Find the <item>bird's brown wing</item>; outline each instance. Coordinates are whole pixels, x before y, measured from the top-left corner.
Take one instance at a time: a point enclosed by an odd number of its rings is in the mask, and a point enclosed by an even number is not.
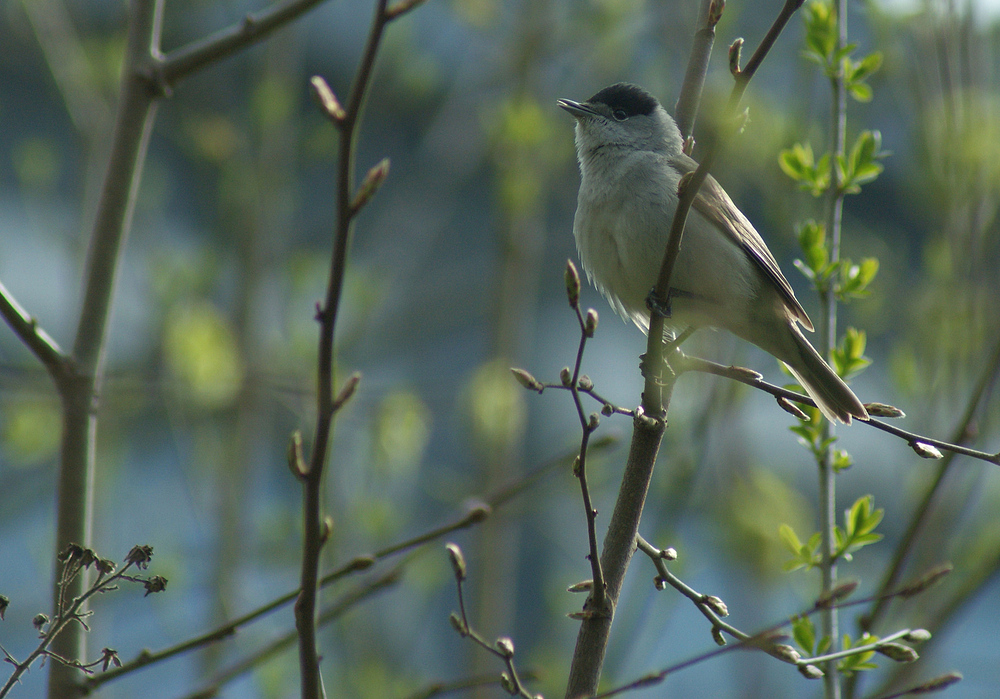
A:
[[[746,251],[778,291],[790,313],[807,329],[811,332],[814,328],[807,314],[797,300],[792,289],[780,269],[776,261],[761,237],[749,221],[736,206],[718,182],[708,175],[693,203],[693,208]],[[696,161],[686,155],[682,154],[670,160],[673,166],[683,175],[693,172],[697,165]]]

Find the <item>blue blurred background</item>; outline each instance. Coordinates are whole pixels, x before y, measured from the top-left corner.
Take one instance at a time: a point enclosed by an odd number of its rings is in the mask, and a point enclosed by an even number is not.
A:
[[[618,79],[640,83],[673,105],[697,18],[697,4],[635,0],[431,0],[388,28],[359,140],[359,171],[389,156],[390,177],[357,221],[338,336],[338,372],[361,372],[360,390],[336,421],[325,506],[335,522],[326,568],[459,518],[471,499],[481,499],[578,447],[579,425],[568,395],[555,390],[534,396],[513,382],[507,367],[520,365],[547,382],[574,359],[579,333],[562,289],[578,183],[570,118],[554,105],[557,98],[583,99]],[[160,107],[114,304],[107,378],[100,409],[94,548],[119,561],[134,543],[155,547],[151,572],[169,578],[167,592],[146,598],[130,586],[95,601],[90,648],[113,647],[126,659],[185,640],[296,588],[300,552],[300,490],[284,464],[289,434],[313,428],[317,327],[312,313],[325,288],[334,218],[335,132],[309,97],[308,77],[321,74],[338,95],[346,95],[372,12],[371,3],[330,0],[264,43],[188,78]],[[888,157],[884,175],[846,202],[844,255],[880,258],[872,296],[842,308],[841,325],[865,329],[873,365],[852,384],[860,397],[901,406],[907,430],[949,439],[1000,336],[998,30],[989,6],[856,2],[848,19],[859,53],[884,52],[871,103],[849,105],[848,133],[879,128]],[[106,157],[124,39],[125,5],[81,0],[10,0],[0,15],[0,280],[63,347],[72,344],[90,224]],[[726,600],[733,624],[750,633],[811,605],[819,585],[817,572],[782,572],[781,522],[808,536],[817,526],[815,466],[788,428],[796,422],[765,395],[717,378],[688,375],[679,382],[641,533],[681,554],[672,568],[692,587]],[[589,575],[579,487],[566,460],[481,526],[452,535],[468,557],[471,621],[487,637],[512,636],[520,668],[538,673],[534,691],[561,696],[578,624],[565,617],[584,602],[564,589]],[[957,567],[948,581],[923,597],[897,604],[877,632],[924,625],[937,633],[903,684],[955,669],[966,678],[948,697],[993,697],[999,684],[1000,470],[966,459],[951,468],[908,569],[911,575],[947,559]],[[446,617],[458,605],[442,539],[406,560],[401,580],[323,629],[325,686],[336,696],[407,697],[430,684],[503,669],[453,631]],[[44,371],[6,326],[0,328],[0,593],[10,598],[0,645],[20,659],[36,644],[30,618],[49,607],[59,414],[57,397]],[[821,202],[800,191],[778,168],[778,151],[805,140],[824,151],[829,115],[829,85],[803,57],[803,22],[795,17],[749,88],[749,126],[719,160],[714,173],[762,233],[814,320],[819,303],[795,268],[795,222],[823,215]],[[936,467],[884,433],[857,425],[838,432],[856,464],[838,478],[841,509],[868,492],[885,511],[882,541],[841,566],[841,575],[861,580],[860,594],[873,591]],[[618,610],[603,679],[609,688],[714,647],[707,624],[686,598],[652,588],[653,567],[636,557]],[[294,626],[287,606],[210,648],[138,672],[102,687],[101,697],[181,697]],[[722,697],[821,696],[821,687],[767,656],[738,652],[694,666],[635,696]],[[626,408],[639,403],[642,336],[587,286],[583,299],[603,320],[583,362],[599,393]],[[754,48],[782,3],[728,4],[719,32],[697,134],[707,136],[731,86],[724,49],[740,35]],[[169,51],[237,21],[263,3],[177,0],[166,4],[163,49]],[[611,511],[631,430],[627,418],[604,418],[599,434],[620,438],[589,461],[600,525]],[[291,649],[223,687],[224,697],[290,697],[298,695],[297,655]],[[772,358],[724,333],[702,330],[686,350],[785,380]],[[970,444],[996,452],[998,400],[988,391]],[[405,559],[397,556],[325,590],[329,604]],[[899,668],[885,658],[858,686],[868,696]],[[36,665],[14,696],[41,696],[46,670]],[[853,613],[847,612],[842,631],[857,636]]]

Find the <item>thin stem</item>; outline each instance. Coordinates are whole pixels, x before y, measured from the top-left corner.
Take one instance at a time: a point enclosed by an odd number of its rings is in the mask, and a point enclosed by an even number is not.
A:
[[[587,340],[589,336],[588,325],[577,302],[573,307],[578,320],[581,335],[569,389],[571,392],[581,426],[582,433],[580,449],[573,473],[579,479],[587,524],[589,552],[587,557],[591,564],[593,585],[590,599],[588,601],[588,610],[593,613],[606,614],[610,613],[607,604],[607,591],[597,541],[596,522],[597,512],[593,505],[587,480],[587,457],[590,438],[597,427],[597,420],[586,417],[580,396],[580,381],[582,362]],[[592,312],[588,310],[588,319]]]
[[[172,86],[184,78],[221,59],[227,57],[264,39],[276,30],[286,25],[317,5],[324,0],[292,0],[268,8],[259,12],[248,14],[238,23],[170,52],[163,58],[159,73],[165,86]]]
[[[758,389],[779,398],[790,400],[805,405],[816,407],[816,403],[810,397],[764,381],[758,372],[746,368],[724,365],[700,358],[676,353],[672,360],[673,366],[678,375],[691,371],[711,374],[735,380]],[[1000,452],[992,453],[969,448],[953,442],[943,441],[899,428],[874,418],[867,421],[858,421],[857,424],[867,426],[901,438],[912,448],[917,444],[928,445],[940,450],[1000,465]]]
[[[62,404],[63,426],[57,500],[58,504],[55,547],[58,554],[74,543],[88,546],[91,540],[96,432],[96,405],[101,386],[110,311],[122,250],[129,231],[154,115],[157,92],[151,88],[147,73],[158,52],[163,0],[131,0],[127,42],[112,148],[88,249],[84,296],[70,365],[73,369],[60,376],[58,384]],[[63,699],[80,696],[76,670],[55,662],[50,670],[49,699]],[[53,642],[53,652],[62,657],[73,659],[85,657],[85,636],[83,628],[75,624]],[[54,589],[54,605],[63,593],[71,598],[80,596],[87,582],[82,574],[64,590]]]
[[[719,0],[703,0],[699,10],[698,29],[695,34],[693,43],[679,97],[674,109],[673,114],[683,138],[692,136],[709,64],[715,38],[715,27],[722,14],[724,3]]]
[[[927,520],[927,515],[944,481],[954,462],[954,456],[960,452],[950,449],[939,465],[936,473],[912,515],[906,530],[895,550],[892,561],[879,586],[879,591],[883,593],[897,585],[903,569]],[[957,443],[965,440],[969,433],[969,429],[989,386],[994,383],[1000,370],[1000,342],[998,342],[990,359],[984,367],[983,372],[968,402],[965,412],[954,429],[951,441]],[[864,630],[871,630],[877,627],[887,608],[887,600],[878,599],[875,603],[869,613],[863,617],[862,621]]]
[[[822,430],[823,441],[830,441],[818,463],[819,486],[818,490],[821,534],[821,594],[827,594],[837,582],[837,562],[835,557],[836,495],[836,473],[832,466],[834,461],[833,442],[835,428],[830,421],[823,421]],[[846,134],[846,87],[842,70],[838,67],[831,77],[831,150],[834,156],[831,160],[830,185],[828,192],[829,212],[827,226],[830,238],[829,253],[831,263],[836,263],[840,258],[844,194],[837,176],[836,161],[844,155]],[[820,289],[821,307],[819,350],[822,355],[829,358],[836,344],[837,330],[837,300],[832,286],[828,284]],[[830,661],[825,664],[824,687],[826,699],[839,699],[842,693],[836,663]],[[833,649],[839,645],[838,611],[832,607],[821,613],[822,634],[831,639]],[[838,31],[836,56],[847,43],[847,0],[836,0],[836,12]]]
[[[326,537],[321,503],[323,475],[337,404],[334,399],[335,370],[334,365],[334,336],[343,287],[349,243],[353,233],[353,222],[359,207],[353,203],[355,195],[354,175],[357,128],[360,122],[374,64],[385,26],[392,18],[386,12],[387,0],[379,0],[343,114],[338,116],[336,123],[340,130],[340,141],[336,195],[337,216],[326,296],[317,313],[320,324],[318,363],[317,420],[309,466],[302,475],[304,534],[300,592],[295,608],[296,625],[299,633],[299,651],[302,697],[306,699],[320,699],[323,695],[316,639],[316,615],[321,551]]]
[[[52,377],[57,383],[65,378],[67,370],[66,364],[67,358],[54,339],[38,326],[37,320],[28,313],[16,300],[1,282],[0,284],[0,313],[17,336],[41,362]]]

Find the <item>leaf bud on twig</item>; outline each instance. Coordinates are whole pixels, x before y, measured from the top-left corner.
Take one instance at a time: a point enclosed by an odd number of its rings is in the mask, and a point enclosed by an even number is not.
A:
[[[820,679],[824,677],[823,671],[815,665],[806,665],[802,666],[799,666],[798,671],[807,679]]]
[[[794,648],[790,645],[786,644],[775,644],[772,648],[772,654],[779,659],[792,664],[797,663],[801,658],[801,654]]]
[[[346,117],[346,112],[340,104],[332,90],[321,76],[313,76],[310,80],[310,84],[316,97],[326,114],[339,126]]]
[[[907,663],[916,661],[919,657],[918,653],[913,649],[905,645],[896,643],[885,643],[876,648],[877,651],[894,661]]]
[[[383,159],[370,168],[361,184],[350,205],[351,213],[356,213],[362,209],[374,195],[388,175],[390,162],[388,158]]]
[[[525,370],[511,366],[510,370],[518,382],[527,389],[542,393],[544,386],[536,380],[534,376]]]
[[[950,672],[927,681],[909,690],[907,693],[912,694],[922,694],[936,692],[940,691],[962,680],[964,676],[958,672]]]
[[[507,659],[512,658],[514,654],[514,645],[512,640],[508,637],[500,637],[496,639],[494,646],[501,656]]]
[[[919,457],[927,459],[939,459],[943,457],[942,453],[934,446],[918,441],[912,441],[909,445]]]
[[[464,636],[468,635],[468,631],[464,623],[460,617],[456,612],[451,612],[449,616],[449,621],[453,627],[460,635]]]
[[[916,643],[924,642],[930,639],[933,635],[928,630],[921,628],[910,630],[910,632],[903,638],[908,641]]]
[[[725,617],[729,615],[727,606],[722,599],[716,596],[705,596],[702,601],[707,606],[714,612],[721,617]]]
[[[562,384],[566,387],[570,387],[572,383],[572,373],[569,367],[563,367],[560,371],[560,379]]]
[[[952,572],[953,568],[952,563],[947,563],[933,567],[917,580],[899,590],[897,594],[901,597],[906,598],[913,596],[922,592],[936,583],[942,578]]]
[[[796,405],[784,397],[782,396],[776,396],[776,400],[779,406],[786,412],[801,420],[809,420],[809,416]]]
[[[830,590],[823,592],[816,602],[816,608],[827,608],[851,595],[855,591],[859,584],[857,580],[847,580],[838,584]]]
[[[457,580],[462,581],[466,579],[467,572],[466,565],[461,549],[457,544],[447,542],[446,547],[453,570],[455,576]]]
[[[729,66],[731,74],[735,77],[741,73],[740,62],[741,64],[741,52],[744,41],[743,38],[737,38],[730,47],[728,56],[729,60]]]
[[[596,331],[598,324],[598,314],[596,310],[592,308],[587,309],[586,319],[584,325],[584,333],[588,338],[592,338]]]
[[[565,268],[564,278],[569,304],[571,308],[575,308],[579,305],[579,300],[581,284],[579,275],[575,266],[572,261],[567,260],[566,270]]]
[[[512,695],[517,694],[517,688],[514,683],[510,676],[506,672],[502,672],[500,676],[500,682],[503,689],[508,693]]]
[[[866,409],[870,417],[897,418],[904,418],[905,414],[901,409],[887,404],[877,402],[865,403]]]

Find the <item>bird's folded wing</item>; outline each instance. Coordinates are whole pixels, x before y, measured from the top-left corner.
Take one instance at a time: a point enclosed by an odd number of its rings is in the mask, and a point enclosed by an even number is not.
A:
[[[781,271],[776,261],[761,237],[749,221],[736,206],[718,182],[713,177],[708,176],[696,196],[692,206],[700,214],[747,252],[777,289],[791,314],[807,329],[813,331],[813,325],[807,314],[797,300],[791,287]],[[683,154],[670,161],[682,175],[693,172],[697,165],[696,161]]]

